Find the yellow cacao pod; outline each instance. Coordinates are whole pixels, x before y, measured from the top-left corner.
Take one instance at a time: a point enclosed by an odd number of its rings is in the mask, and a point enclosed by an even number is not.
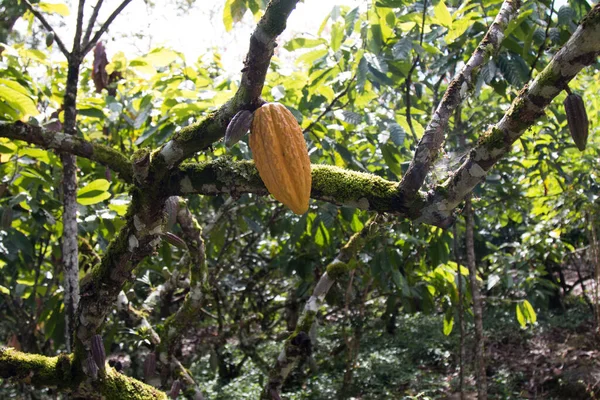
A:
[[[278,103],[268,103],[255,111],[249,141],[255,164],[260,176],[268,190],[276,199],[288,207],[296,214],[303,214],[308,210],[311,187],[311,166],[306,143],[301,129],[293,115],[286,107]]]

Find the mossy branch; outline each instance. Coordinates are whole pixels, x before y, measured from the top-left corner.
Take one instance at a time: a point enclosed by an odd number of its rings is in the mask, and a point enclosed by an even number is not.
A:
[[[410,205],[405,204],[398,190],[398,182],[389,181],[373,174],[358,172],[344,169],[333,166],[312,164],[312,183],[311,198],[328,202],[338,205],[359,208],[365,210],[393,214],[411,219],[421,218],[420,208],[426,201],[426,196],[419,193]],[[253,193],[260,195],[269,195],[252,161],[234,161],[223,157],[216,160],[202,163],[192,163],[184,164],[172,174],[167,190],[172,195],[183,195],[198,194],[209,195]],[[433,215],[429,215],[424,222],[438,226],[444,226],[448,222]]]
[[[128,158],[113,148],[100,144],[92,143],[70,135],[49,131],[41,127],[31,125],[20,122],[13,123],[0,123],[0,137],[23,141],[40,147],[44,149],[50,149],[83,157],[99,163],[108,167],[118,173],[122,179],[129,183],[132,182],[132,168]]]
[[[116,400],[134,400],[167,399],[166,394],[135,379],[123,375],[108,367],[105,376],[94,381],[87,379],[80,368],[73,363],[73,356],[64,354],[54,357],[24,353],[10,348],[0,349],[0,378],[8,379],[41,387],[53,387],[63,391],[80,394],[84,397],[92,399],[103,398],[108,398]]]
[[[445,140],[445,131],[452,113],[470,94],[474,88],[481,68],[498,50],[504,38],[504,31],[512,19],[516,16],[521,2],[517,0],[505,0],[493,23],[477,48],[468,61],[457,75],[452,80],[426,128],[423,136],[419,142],[413,158],[407,171],[402,178],[399,190],[408,201],[416,196],[431,168],[437,158]]]
[[[477,184],[484,180],[488,171],[511,150],[513,143],[525,133],[545,113],[545,109],[557,95],[567,88],[569,83],[583,68],[592,64],[600,53],[600,4],[596,4],[584,19],[579,27],[568,41],[530,85],[523,88],[501,120],[480,137],[478,144],[471,150],[467,159],[451,176],[443,185],[438,186],[422,211],[423,222],[433,213],[441,218],[450,217],[455,208],[473,189]]]

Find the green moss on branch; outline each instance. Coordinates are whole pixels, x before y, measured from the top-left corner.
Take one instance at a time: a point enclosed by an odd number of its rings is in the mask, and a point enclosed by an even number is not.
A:
[[[0,349],[0,377],[19,381],[37,386],[63,388],[70,387],[75,383],[72,371],[72,357],[68,355],[61,355],[54,357],[24,353],[18,351],[10,348]]]

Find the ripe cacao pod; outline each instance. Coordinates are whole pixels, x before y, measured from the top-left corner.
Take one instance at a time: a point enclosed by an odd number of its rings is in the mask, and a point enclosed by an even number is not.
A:
[[[564,101],[564,105],[568,124],[571,135],[578,149],[581,151],[585,150],[587,142],[589,130],[589,126],[588,117],[582,97],[576,94],[569,94]]]
[[[231,147],[238,142],[247,133],[251,126],[253,118],[253,114],[247,110],[240,110],[232,119],[227,127],[224,141],[227,148]]]
[[[269,192],[279,201],[288,207],[297,214],[303,214],[308,210],[311,187],[311,166],[306,143],[301,129],[292,113],[284,105],[277,103],[269,103],[255,110],[249,142],[255,164],[260,176]]]

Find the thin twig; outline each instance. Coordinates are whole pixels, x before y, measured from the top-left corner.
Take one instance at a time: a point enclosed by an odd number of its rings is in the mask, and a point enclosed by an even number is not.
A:
[[[92,31],[98,16],[101,7],[103,3],[103,0],[98,0],[96,4],[93,9],[92,14],[88,22],[88,26],[87,26],[83,41],[82,42],[83,47],[87,46],[88,43],[91,36]]]
[[[347,94],[350,89],[353,82],[356,76],[355,74],[350,80],[348,84],[344,90],[337,95],[319,116],[306,127],[303,131],[303,133],[307,133],[328,113],[332,110],[335,105],[341,98]]]
[[[75,35],[74,37],[72,54],[80,57],[81,44],[81,40],[83,25],[83,18],[84,14],[85,0],[79,0],[79,4],[78,8]]]
[[[22,0],[26,6],[32,13],[42,24],[47,30],[53,33],[54,40],[65,57],[69,60],[70,58],[70,53],[65,46],[63,41],[60,38],[56,32],[41,13],[35,9],[31,3],[27,0]]]
[[[120,13],[132,0],[124,0],[115,10],[101,27],[95,34],[91,40],[86,44],[81,53],[82,56],[85,56],[95,45],[99,40],[103,33],[108,29],[110,25]]]
[[[549,33],[549,29],[552,21],[552,17],[554,9],[554,0],[553,0],[550,7],[550,12],[548,16],[544,39],[539,49],[536,57],[531,67],[529,74],[529,79],[531,80],[533,72],[545,49],[545,45],[548,38]]]

